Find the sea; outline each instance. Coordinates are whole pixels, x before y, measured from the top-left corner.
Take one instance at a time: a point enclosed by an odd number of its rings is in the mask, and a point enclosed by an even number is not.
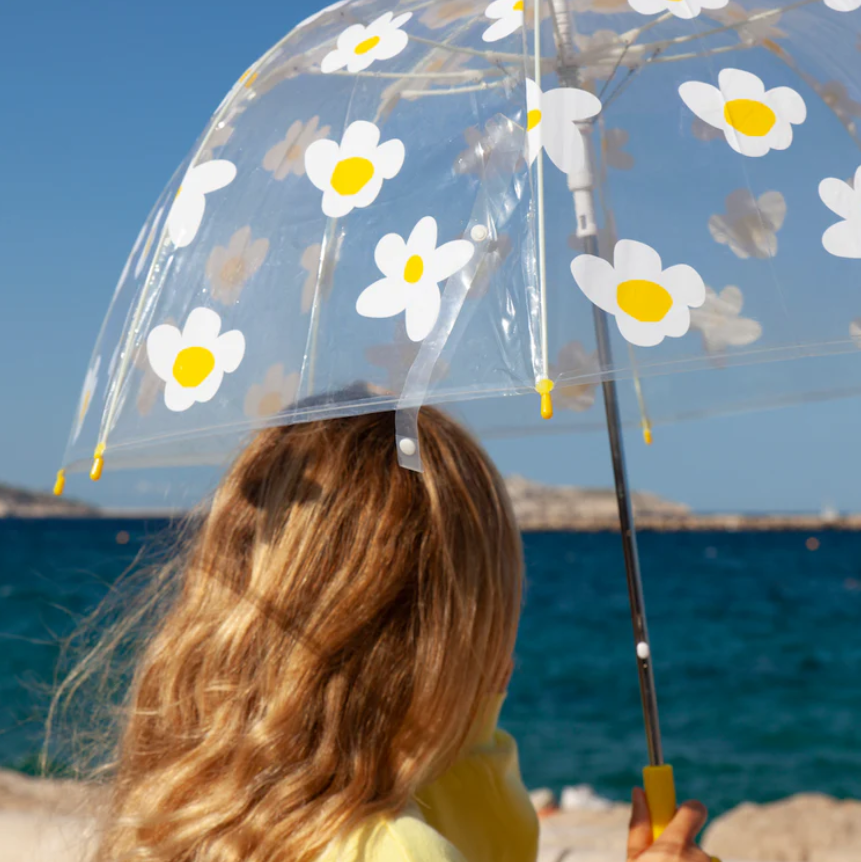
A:
[[[675,767],[679,796],[703,800],[715,816],[745,801],[766,802],[804,791],[861,799],[861,533],[642,533],[640,547],[666,759]],[[628,798],[647,758],[620,540],[615,534],[534,533],[524,536],[528,584],[516,656],[516,666],[501,722],[518,740],[522,773],[529,788],[581,788],[575,796],[586,806]],[[166,522],[102,519],[59,521],[0,520],[0,767],[34,773],[61,643],[129,567],[145,563],[156,547],[163,553]]]

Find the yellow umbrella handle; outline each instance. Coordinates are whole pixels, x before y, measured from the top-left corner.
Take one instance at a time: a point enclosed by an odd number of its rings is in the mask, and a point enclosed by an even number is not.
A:
[[[653,837],[656,841],[663,833],[675,815],[677,808],[677,802],[673,771],[672,765],[648,766],[643,770],[644,786],[651,816],[653,832]]]
[[[657,840],[664,832],[676,813],[677,807],[677,801],[673,770],[671,765],[645,767],[643,773],[645,790],[652,822],[653,834],[653,839]],[[712,862],[721,862],[717,857],[711,857]]]

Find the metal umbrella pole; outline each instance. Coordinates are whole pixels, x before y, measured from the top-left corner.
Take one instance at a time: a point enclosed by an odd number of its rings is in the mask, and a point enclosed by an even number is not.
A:
[[[643,774],[656,839],[664,830],[676,812],[676,796],[672,768],[664,762],[659,716],[631,495],[627,472],[623,435],[615,380],[608,377],[602,383],[629,598],[636,650],[637,665],[649,763]],[[591,143],[593,128],[591,122],[580,125],[585,158],[581,169],[568,177],[569,188],[573,195],[578,237],[584,240],[584,252],[598,257],[599,247],[595,208],[593,156]],[[579,83],[579,70],[573,59],[573,49],[567,0],[548,0],[552,9],[558,61],[557,72],[561,86],[577,87]],[[598,351],[601,367],[606,374],[614,367],[607,313],[595,306],[593,310]],[[540,0],[535,0],[536,68],[540,64]]]

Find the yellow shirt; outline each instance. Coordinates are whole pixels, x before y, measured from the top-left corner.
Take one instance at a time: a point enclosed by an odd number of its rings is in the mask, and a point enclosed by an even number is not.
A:
[[[380,818],[368,823],[322,856],[320,862],[535,862],[538,849],[538,820],[520,775],[516,743],[512,737],[496,727],[504,696],[500,695],[489,699],[460,758],[440,779],[421,790],[406,810],[396,817]]]

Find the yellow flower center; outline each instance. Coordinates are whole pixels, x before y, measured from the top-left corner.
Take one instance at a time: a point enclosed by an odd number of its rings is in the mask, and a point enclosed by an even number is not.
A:
[[[726,121],[732,128],[749,137],[763,137],[771,131],[777,119],[773,110],[766,105],[759,101],[746,99],[735,99],[726,103],[724,113]]]
[[[407,262],[404,272],[404,280],[410,284],[415,284],[420,281],[424,273],[424,263],[422,257],[418,255],[413,255]]]
[[[512,7],[513,11],[524,11],[524,4],[523,0],[517,0]]]
[[[620,283],[617,288],[617,303],[621,309],[636,320],[646,323],[653,323],[661,321],[670,310],[673,304],[673,299],[666,289],[654,282],[648,280],[632,279]]]
[[[528,112],[527,119],[527,131],[531,131],[538,126],[542,119],[542,112],[538,109],[533,109]]]
[[[358,194],[374,176],[374,165],[370,160],[360,157],[352,157],[338,162],[332,176],[332,187],[337,193],[343,196],[352,196]]]
[[[202,384],[215,368],[215,357],[211,351],[203,347],[195,346],[182,349],[177,356],[173,368],[173,375],[177,382],[185,388],[195,388]]]
[[[382,39],[378,36],[373,36],[363,41],[356,46],[355,50],[355,54],[359,55],[363,55],[369,52],[379,44]]]

